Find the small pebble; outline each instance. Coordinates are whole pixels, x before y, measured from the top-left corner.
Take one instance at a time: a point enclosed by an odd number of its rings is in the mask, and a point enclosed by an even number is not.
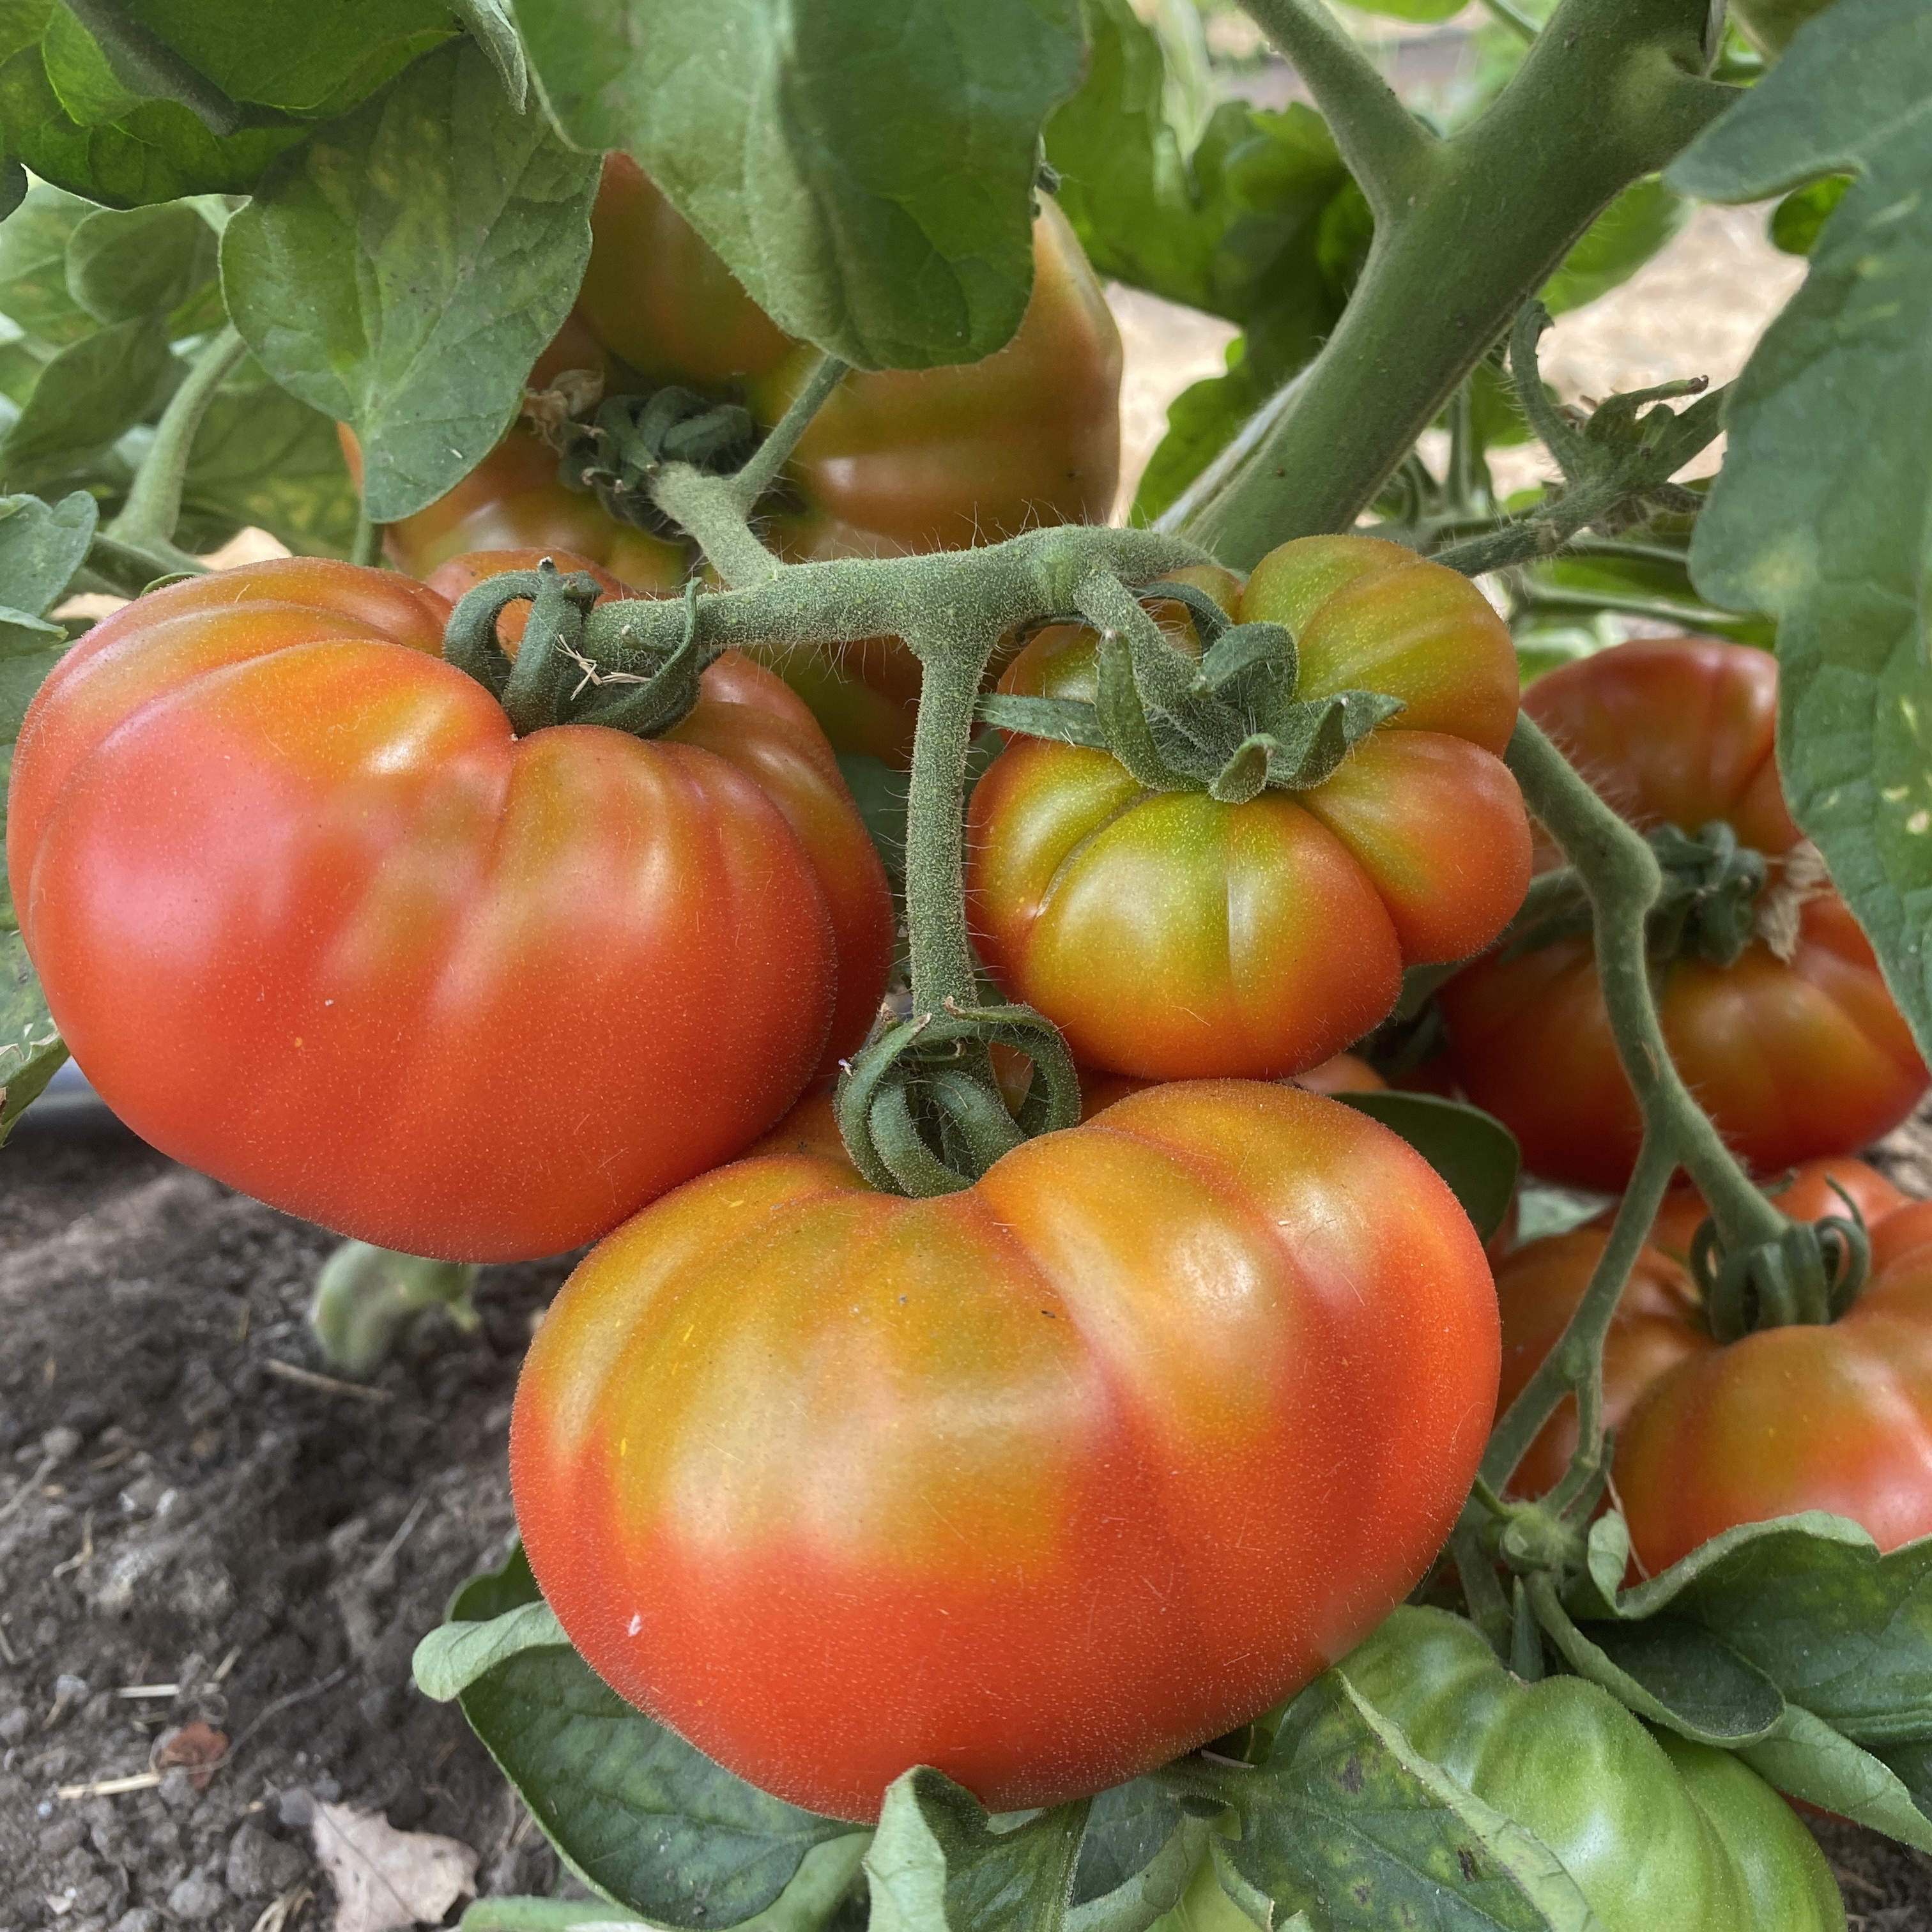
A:
[[[194,1923],[210,1919],[227,1908],[230,1899],[226,1888],[204,1875],[195,1873],[173,1886],[168,1894],[166,1904],[168,1912],[177,1919]]]
[[[284,1827],[306,1832],[312,1824],[315,1813],[315,1799],[308,1790],[297,1786],[284,1792],[278,1800],[277,1816]]]
[[[9,1745],[18,1744],[24,1739],[31,1727],[32,1715],[26,1706],[16,1706],[0,1719],[0,1741]]]
[[[278,1896],[298,1882],[308,1869],[309,1859],[298,1848],[272,1838],[257,1824],[248,1820],[238,1827],[230,1843],[224,1870],[227,1889],[241,1900],[253,1900]]]

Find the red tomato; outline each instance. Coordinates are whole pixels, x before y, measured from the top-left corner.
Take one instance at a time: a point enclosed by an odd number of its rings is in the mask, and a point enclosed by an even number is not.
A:
[[[1480,1454],[1497,1373],[1496,1308],[1479,1244],[1446,1187],[1403,1142],[1349,1108],[1284,1087],[1174,1084],[1130,1096],[1086,1124],[1025,1142],[967,1190],[922,1201],[876,1193],[807,1126],[791,1145],[704,1176],[602,1244],[566,1285],[532,1345],[518,1392],[510,1452],[519,1524],[544,1595],[604,1679],[741,1777],[822,1814],[870,1820],[889,1781],[915,1762],[938,1766],[995,1810],[1058,1803],[1129,1778],[1226,1730],[1304,1682],[1382,1619],[1420,1574],[1454,1520]]]
[[[1767,1174],[1816,1155],[1855,1151],[1900,1122],[1926,1090],[1928,1076],[1863,935],[1837,893],[1822,887],[1798,910],[1796,949],[1787,962],[1756,938],[1729,968],[1688,955],[1665,968],[1658,1010],[1672,1060],[1729,1144],[1753,1168]],[[1784,808],[1774,760],[1777,666],[1767,652],[1713,640],[1666,639],[1633,642],[1569,664],[1530,686],[1523,706],[1619,812],[1642,827],[1671,824],[1689,833],[1719,820],[1772,862],[1774,886],[1800,836]],[[1456,1074],[1472,1099],[1516,1132],[1528,1170],[1556,1180],[1616,1192],[1628,1180],[1641,1134],[1639,1111],[1622,1071],[1600,994],[1590,938],[1580,934],[1511,958],[1482,960],[1442,989]],[[1553,847],[1540,844],[1539,868],[1560,862]]]
[[[1299,699],[1368,687],[1403,699],[1406,706],[1317,786],[1228,806],[1198,791],[1149,793],[1108,753],[1034,738],[1016,740],[975,788],[970,811],[968,906],[981,955],[1004,988],[1054,1019],[1083,1064],[1149,1078],[1292,1074],[1328,1059],[1378,1023],[1394,1006],[1406,965],[1468,957],[1492,940],[1520,904],[1530,871],[1530,838],[1519,791],[1499,753],[1514,726],[1518,672],[1507,628],[1468,579],[1378,539],[1341,536],[1298,539],[1264,557],[1243,593],[1238,616],[1286,623],[1300,649]],[[1082,648],[1062,635],[1037,638],[1004,675],[1002,688],[1031,694],[1092,698],[1094,639]]]
[[[56,668],[27,713],[12,771],[7,855],[23,936],[62,1032],[108,1103],[162,1150],[280,1207],[361,1238],[422,1255],[496,1260],[560,1251],[596,1235],[657,1193],[740,1150],[786,1108],[832,1042],[855,1043],[884,982],[892,937],[884,879],[823,740],[796,699],[766,672],[729,656],[706,674],[700,704],[671,735],[649,743],[594,725],[563,725],[518,739],[483,687],[438,657],[447,604],[433,592],[388,573],[293,558],[183,582],[140,599],[91,631]]]
[[[1686,1266],[1693,1238],[1708,1210],[1695,1190],[1682,1184],[1668,1196],[1623,1292],[1605,1340],[1604,1423],[1618,1435],[1615,1478],[1643,1567],[1653,1573],[1716,1530],[1665,1543],[1656,1522],[1675,1480],[1694,1498],[1708,1484],[1735,1486],[1734,1472],[1780,1432],[1772,1413],[1804,1402],[1794,1364],[1808,1351],[1841,1352],[1864,1331],[1828,1343],[1853,1317],[1830,1328],[1784,1328],[1721,1348],[1707,1330],[1700,1298]],[[1501,1416],[1561,1337],[1607,1244],[1608,1210],[1595,1226],[1527,1244],[1498,1264],[1495,1276],[1504,1336],[1498,1415]],[[1663,1448],[1645,1452],[1645,1479],[1634,1492],[1627,1476],[1631,1442],[1643,1438],[1634,1421],[1660,1382],[1682,1376],[1687,1388],[1708,1387],[1742,1373],[1738,1362],[1719,1366],[1744,1349],[1743,1364],[1783,1356],[1794,1379],[1775,1397],[1762,1371],[1752,1387],[1766,1406],[1754,1431],[1744,1428],[1742,1396],[1730,1422],[1730,1440],[1705,1443],[1720,1465],[1715,1473],[1682,1465],[1668,1482]],[[1793,1220],[1848,1216],[1841,1187],[1866,1221],[1872,1240],[1874,1291],[1881,1279],[1904,1280],[1910,1257],[1932,1272],[1932,1202],[1912,1201],[1864,1162],[1837,1157],[1805,1163],[1772,1198]],[[1510,1485],[1515,1494],[1543,1494],[1562,1476],[1576,1443],[1577,1422],[1574,1400],[1567,1400],[1532,1444]],[[1772,1351],[1753,1350],[1771,1334],[1792,1338]],[[1928,1492],[1925,1522],[1932,1529],[1932,1492]],[[1792,1508],[1835,1506],[1795,1502]]]

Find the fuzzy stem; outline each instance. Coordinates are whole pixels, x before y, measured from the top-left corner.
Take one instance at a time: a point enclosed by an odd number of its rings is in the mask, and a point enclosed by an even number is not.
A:
[[[810,422],[844,376],[850,366],[828,353],[821,356],[799,393],[748,460],[730,480],[740,509],[748,515],[764,493],[774,484]]]
[[[1426,165],[1396,176],[1408,185],[1396,220],[1379,222],[1366,265],[1336,331],[1245,453],[1169,510],[1162,526],[1188,528],[1232,568],[1249,569],[1274,546],[1297,535],[1348,529],[1469,372],[1612,197],[1632,181],[1662,166],[1734,98],[1735,90],[1697,78],[1708,0],[1564,0],[1508,88],[1480,119],[1429,152]],[[1304,76],[1331,118],[1346,159],[1354,145],[1387,143],[1391,117],[1358,77],[1344,89],[1312,66]],[[1279,16],[1292,57],[1311,0],[1273,0],[1255,10],[1265,26]]]
[[[246,346],[232,326],[225,326],[207,341],[163,412],[150,446],[142,460],[124,506],[103,532],[106,536],[169,560],[172,568],[200,568],[199,563],[172,544],[195,436],[220,384],[246,353]]]
[[[1788,1223],[1750,1180],[1690,1094],[1670,1057],[1653,995],[1647,949],[1646,918],[1661,892],[1662,875],[1648,842],[1606,805],[1528,716],[1520,715],[1505,754],[1530,809],[1561,847],[1591,898],[1599,982],[1619,1058],[1642,1113],[1646,1154],[1684,1166],[1704,1196],[1726,1247],[1737,1252],[1777,1240]]]
[[[650,493],[657,506],[690,533],[723,580],[734,590],[775,580],[786,567],[752,532],[735,478],[716,475],[680,462],[664,464],[651,476]]]
[[[1291,62],[1328,122],[1342,160],[1365,194],[1379,224],[1400,218],[1421,195],[1441,144],[1404,106],[1363,50],[1344,31],[1321,0],[1241,0],[1273,45]]]

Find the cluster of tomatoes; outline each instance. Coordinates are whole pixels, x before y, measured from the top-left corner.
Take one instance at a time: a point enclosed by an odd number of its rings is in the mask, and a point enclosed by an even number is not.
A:
[[[1581,927],[1510,928],[1546,849],[1503,760],[1520,700],[1509,632],[1467,580],[1383,542],[1342,536],[1285,544],[1250,576],[1183,572],[1236,623],[1286,627],[1297,702],[1376,695],[1379,722],[1316,778],[1227,800],[1196,786],[1152,790],[1104,748],[1015,736],[971,795],[966,910],[988,973],[1060,1026],[1089,1078],[1086,1120],[1022,1144],[962,1191],[911,1200],[869,1187],[844,1154],[819,1088],[872,1024],[894,955],[892,901],[834,752],[907,758],[919,668],[896,640],[765,667],[727,652],[681,722],[645,740],[585,720],[515,734],[490,692],[440,656],[452,602],[483,577],[548,556],[634,595],[670,590],[691,567],[683,548],[566,488],[533,422],[448,497],[388,532],[396,573],[296,558],[158,590],[89,632],[34,700],[14,764],[7,854],[25,939],[78,1060],[130,1125],[178,1157],[323,1225],[414,1252],[501,1260],[597,1240],[532,1344],[512,1440],[518,1517],[546,1597],[601,1675],[734,1771],[817,1811],[866,1819],[908,1764],[937,1765],[998,1810],[1082,1796],[1230,1732],[1382,1628],[1354,1666],[1374,1701],[1467,1756],[1472,1698],[1502,1723],[1482,1646],[1388,1616],[1431,1563],[1464,1503],[1494,1414],[1560,1334],[1604,1240],[1588,1228],[1490,1261],[1446,1186],[1402,1140],[1316,1090],[1378,1078],[1340,1054],[1389,1016],[1409,969],[1475,959],[1443,987],[1449,1080],[1515,1130],[1532,1172],[1597,1188],[1627,1179],[1638,1134]],[[1761,1173],[1852,1151],[1907,1113],[1928,1078],[1862,939],[1784,812],[1772,755],[1775,664],[1742,647],[1678,640],[1608,650],[1533,686],[1526,706],[1633,821],[1712,841],[1728,886],[1688,887],[1657,986],[1672,1055],[1727,1139]],[[1867,1170],[1838,1160],[1806,1168],[1784,1202],[1802,1217],[1832,1211],[1841,1184],[1873,1228],[1873,1282],[1841,1322],[1715,1342],[1682,1263],[1700,1204],[1672,1198],[1611,1330],[1606,1396],[1638,1562],[1654,1570],[1729,1523],[1816,1506],[1856,1516],[1888,1544],[1932,1532],[1932,1490],[1892,1421],[1932,1412],[1932,1219]],[[850,378],[810,427],[764,525],[784,555],[893,554],[1106,516],[1117,477],[1118,343],[1077,242],[1050,205],[1039,219],[1034,302],[1010,347],[968,368]],[[733,391],[771,423],[812,359],[761,314],[634,166],[608,167],[582,301],[532,382]],[[1016,640],[995,667],[1008,695],[1096,702],[1097,634],[1068,623]],[[1750,1774],[1664,1745],[1600,1701],[1687,1790]],[[1559,1414],[1516,1475],[1526,1491],[1554,1480],[1575,1437]],[[1204,652],[1186,608],[1154,600],[1174,650]]]

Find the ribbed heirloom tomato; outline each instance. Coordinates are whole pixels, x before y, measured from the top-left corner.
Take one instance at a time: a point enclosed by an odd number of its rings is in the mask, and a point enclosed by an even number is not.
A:
[[[1320,784],[1225,804],[1202,790],[1148,790],[1108,752],[1029,737],[1013,741],[974,788],[969,819],[968,909],[980,955],[1004,989],[1052,1018],[1084,1066],[1152,1078],[1288,1076],[1328,1058],[1388,1016],[1408,965],[1465,958],[1490,942],[1520,904],[1529,875],[1530,835],[1516,783],[1499,758],[1516,718],[1518,670],[1508,629],[1468,579],[1378,539],[1338,536],[1292,541],[1264,558],[1238,598],[1238,618],[1285,623],[1298,646],[1298,702],[1367,688],[1403,702]],[[1092,633],[1039,637],[1003,674],[1001,688],[1024,695],[1094,699],[1096,639]]]
[[[1617,1436],[1613,1474],[1640,1574],[1654,1574],[1726,1528],[1816,1508],[1861,1522],[1886,1549],[1932,1533],[1932,1202],[1910,1200],[1864,1162],[1839,1158],[1807,1163],[1773,1197],[1784,1213],[1799,1221],[1858,1213],[1871,1231],[1871,1275],[1857,1300],[1835,1322],[1766,1328],[1725,1344],[1714,1337],[1684,1259],[1705,1207],[1688,1186],[1673,1191],[1638,1259],[1606,1336],[1604,1420]],[[1510,1404],[1561,1336],[1604,1248],[1606,1233],[1594,1227],[1525,1244],[1498,1266],[1496,1279],[1504,1337],[1498,1413]],[[1576,1442],[1575,1404],[1568,1400],[1531,1445],[1510,1485],[1517,1494],[1542,1493],[1560,1477]]]
[[[510,1450],[517,1514],[536,1579],[573,1641],[608,1683],[742,1777],[821,1814],[872,1819],[891,1779],[915,1762],[938,1766],[997,1810],[1058,1802],[1129,1778],[1244,1721],[1346,1652],[1414,1584],[1454,1522],[1482,1450],[1497,1373],[1495,1303],[1479,1243],[1444,1185],[1404,1142],[1342,1104],[1286,1088],[1226,1083],[1174,1084],[1130,1096],[1082,1125],[1024,1142],[965,1191],[916,1201],[872,1192],[808,1119],[760,1154],[688,1184],[608,1238],[567,1282],[532,1345],[517,1394]]]
[[[1777,662],[1768,652],[1711,639],[1633,641],[1566,665],[1530,686],[1522,706],[1618,812],[1646,831],[1666,826],[1690,836],[1720,824],[1768,861],[1768,890],[1757,902],[1758,931],[1730,965],[1686,950],[1661,968],[1658,1012],[1673,1062],[1728,1144],[1751,1168],[1768,1174],[1808,1157],[1854,1151],[1898,1124],[1927,1089],[1928,1072],[1852,915],[1818,869],[1807,872],[1798,832],[1785,808],[1774,761]],[[1517,1134],[1526,1168],[1550,1179],[1614,1191],[1628,1181],[1641,1134],[1638,1108],[1622,1072],[1598,986],[1589,933],[1579,931],[1514,955],[1484,958],[1442,988],[1455,1072],[1471,1098]],[[1539,870],[1562,862],[1553,847],[1539,842]]]
[[[448,607],[435,592],[388,573],[293,558],[182,582],[139,599],[92,630],[50,674],[22,725],[8,795],[8,862],[22,934],[64,1038],[110,1105],[163,1150],[293,1214],[415,1254],[491,1260],[554,1252],[596,1237],[663,1190],[736,1153],[780,1115],[816,1068],[862,1036],[890,966],[892,921],[883,874],[824,740],[799,701],[768,672],[728,654],[705,674],[697,706],[666,737],[646,742],[596,724],[564,724],[518,737],[486,689],[438,656]]]

